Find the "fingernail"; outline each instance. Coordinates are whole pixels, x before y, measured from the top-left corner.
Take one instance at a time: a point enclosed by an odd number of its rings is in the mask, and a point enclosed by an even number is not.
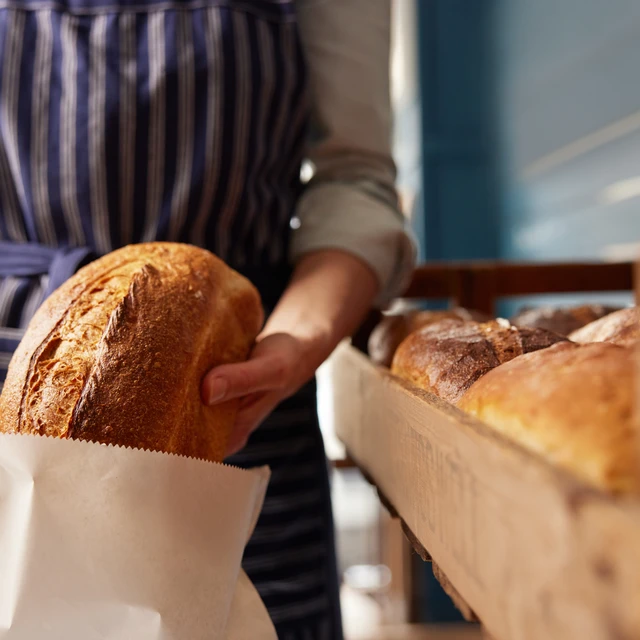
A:
[[[228,381],[222,378],[214,378],[209,384],[207,403],[209,406],[223,399],[227,392],[228,386]]]

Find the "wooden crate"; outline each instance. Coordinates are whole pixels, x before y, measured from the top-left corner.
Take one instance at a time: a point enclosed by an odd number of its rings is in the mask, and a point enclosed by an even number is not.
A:
[[[351,457],[378,488],[382,498],[401,519],[410,538],[425,558],[429,553],[448,591],[469,617],[479,618],[495,640],[634,640],[640,638],[640,501],[612,499],[546,463],[453,407],[393,377],[387,370],[373,366],[366,356],[351,346],[341,345],[332,358],[335,417],[336,428]]]
[[[545,294],[613,292],[628,292],[634,287],[634,266],[640,273],[640,267],[631,262],[569,262],[547,263],[522,263],[487,261],[467,262],[441,262],[420,264],[414,271],[408,285],[401,298],[410,301],[447,300],[452,307],[457,306],[481,311],[494,316],[498,300],[514,297]],[[368,339],[371,332],[383,316],[379,311],[373,311],[352,338],[352,344],[366,354]],[[356,465],[347,457],[330,461],[335,468],[350,468]],[[640,305],[640,290],[636,288],[636,300]],[[640,283],[640,274],[636,279]]]

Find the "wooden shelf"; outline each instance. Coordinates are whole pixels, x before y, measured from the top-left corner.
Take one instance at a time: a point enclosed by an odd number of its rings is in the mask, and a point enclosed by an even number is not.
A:
[[[341,345],[331,359],[336,430],[352,458],[378,489],[383,500],[402,521],[418,552],[434,561],[448,591],[470,618],[477,617],[495,640],[567,640],[575,638],[615,640],[640,638],[640,502],[616,500],[587,486],[496,434],[489,428],[447,404],[400,381],[351,346]]]
[[[447,299],[456,305],[493,314],[497,300],[514,296],[570,293],[631,291],[633,287],[633,263],[573,262],[545,263],[512,263],[488,262],[435,263],[423,264],[415,269],[410,284],[402,297],[408,299]]]

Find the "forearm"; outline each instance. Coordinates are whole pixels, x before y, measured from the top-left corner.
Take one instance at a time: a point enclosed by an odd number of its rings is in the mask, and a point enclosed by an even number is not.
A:
[[[283,399],[293,394],[313,376],[316,370],[331,353],[341,339],[353,333],[364,317],[378,292],[379,282],[373,270],[357,257],[340,250],[329,249],[306,254],[300,258],[291,282],[267,322],[247,362],[219,366],[208,373],[203,382],[202,394],[204,402],[210,405],[236,398],[242,398],[234,432],[229,444],[229,453],[241,450],[250,434]]]
[[[341,340],[355,331],[370,309],[379,289],[379,283],[373,271],[362,260],[341,250],[328,249],[311,253],[301,258],[296,268],[291,282],[266,324],[261,337],[278,333],[288,333],[305,342],[314,342],[314,352],[326,357]]]

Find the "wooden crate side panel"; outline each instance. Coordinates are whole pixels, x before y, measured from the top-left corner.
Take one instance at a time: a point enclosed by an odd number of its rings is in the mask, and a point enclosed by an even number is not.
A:
[[[421,543],[429,551],[462,597],[470,604],[493,635],[501,639],[565,638],[587,626],[591,638],[627,637],[611,635],[611,622],[600,606],[604,601],[618,612],[620,631],[640,634],[640,626],[625,604],[640,593],[636,573],[626,575],[619,549],[624,548],[630,562],[640,569],[640,560],[633,537],[640,541],[639,522],[601,497],[502,440],[487,429],[440,402],[431,404],[347,347],[335,355],[336,431],[358,463],[367,471]],[[605,543],[607,536],[580,538],[581,521],[593,512],[623,527],[613,554]],[[616,594],[624,599],[622,605],[607,597],[606,576],[584,563],[585,557],[606,557],[618,576],[627,575]],[[572,613],[567,619],[558,612]],[[588,545],[582,551],[576,544]]]

